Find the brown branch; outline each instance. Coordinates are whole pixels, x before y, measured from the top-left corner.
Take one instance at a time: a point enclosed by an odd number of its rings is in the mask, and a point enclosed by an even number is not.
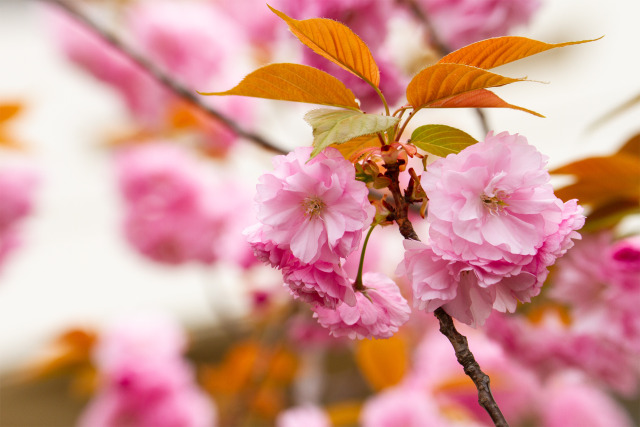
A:
[[[408,209],[409,205],[403,196],[399,187],[399,179],[400,165],[396,162],[392,163],[386,163],[385,166],[386,170],[384,175],[389,178],[391,182],[388,187],[393,195],[395,207],[394,218],[399,227],[400,232],[405,239],[420,240],[412,225],[412,224],[408,218]]]
[[[488,412],[496,427],[508,427],[508,424],[493,397],[490,388],[490,377],[482,371],[469,348],[467,338],[459,333],[456,329],[451,316],[441,307],[433,312],[440,324],[440,332],[448,338],[454,348],[457,360],[463,367],[465,374],[471,378],[475,385],[478,391],[478,402]]]
[[[75,19],[86,26],[110,45],[128,58],[151,76],[159,83],[187,102],[223,124],[239,136],[244,138],[264,148],[277,153],[287,154],[286,151],[257,134],[242,129],[235,121],[216,110],[204,104],[193,91],[176,81],[150,61],[131,49],[113,34],[100,26],[67,1],[61,0],[42,0],[59,7]]]
[[[509,427],[491,393],[489,384],[491,379],[481,369],[469,348],[466,337],[459,333],[456,329],[452,317],[441,308],[435,310],[434,314],[440,323],[440,332],[448,338],[454,349],[458,361],[463,368],[466,375],[470,377],[478,391],[478,402],[489,414],[496,427]],[[396,162],[385,164],[386,169],[385,176],[391,179],[391,183],[388,187],[394,197],[395,209],[394,218],[398,225],[401,233],[405,239],[420,240],[415,231],[408,217],[409,197],[402,195],[398,180],[400,165]]]

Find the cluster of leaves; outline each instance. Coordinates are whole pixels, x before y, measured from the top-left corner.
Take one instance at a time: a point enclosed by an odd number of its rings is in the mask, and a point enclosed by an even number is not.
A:
[[[338,79],[327,73],[309,66],[288,63],[270,64],[247,75],[235,88],[222,92],[201,93],[205,95],[236,95],[315,104],[337,107],[316,109],[306,114],[305,119],[313,128],[313,157],[329,145],[336,146],[348,160],[355,162],[376,151],[383,145],[399,141],[410,119],[422,108],[511,108],[542,117],[539,113],[506,102],[488,89],[528,80],[524,78],[512,78],[493,73],[490,69],[554,48],[583,43],[592,40],[552,44],[521,37],[500,37],[477,42],[444,56],[440,61],[425,68],[412,78],[406,89],[407,104],[391,114],[383,94],[379,89],[380,79],[379,69],[367,45],[346,26],[336,21],[320,18],[296,20],[277,10],[270,9],[285,21],[294,35],[313,51],[362,79],[378,93],[385,110],[385,115],[364,113],[353,93]],[[477,141],[465,132],[448,126],[431,124],[419,127],[412,134],[410,142],[427,153],[439,156],[456,153]],[[402,123],[402,118],[407,109],[412,111]]]

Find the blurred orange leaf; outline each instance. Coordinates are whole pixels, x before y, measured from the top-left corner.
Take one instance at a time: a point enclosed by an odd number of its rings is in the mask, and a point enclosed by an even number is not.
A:
[[[508,103],[506,102],[493,92],[485,89],[478,89],[472,91],[450,97],[431,103],[426,107],[431,108],[509,108],[526,112],[533,115],[544,118],[544,116],[534,111]]]
[[[367,381],[374,390],[380,390],[398,383],[404,376],[408,368],[408,353],[407,344],[401,335],[397,334],[388,339],[383,339],[365,340],[359,341],[356,351],[356,362],[361,372]]]
[[[470,93],[479,89],[501,86],[512,83],[527,80],[523,79],[505,77],[479,68],[457,64],[436,64],[424,69],[413,78],[407,88],[407,101],[416,109],[428,107],[439,102],[441,103],[451,97]],[[476,107],[475,103],[467,102],[467,106]]]
[[[523,37],[509,36],[505,36],[479,41],[454,51],[440,59],[439,63],[451,63],[468,65],[484,69],[489,69],[537,54],[551,49],[590,42],[601,39],[597,39],[551,44]]]
[[[22,104],[16,102],[14,103],[0,104],[0,123],[3,123],[14,117],[21,112],[23,108]]]
[[[586,158],[558,168],[550,172],[556,174],[566,174],[575,176],[577,182],[556,190],[556,195],[563,200],[577,198],[581,204],[591,204],[594,208],[608,203],[614,200],[623,199],[637,201],[640,197],[640,162],[637,157],[624,153],[618,153],[611,156]]]
[[[0,146],[12,149],[21,149],[25,146],[13,138],[9,134],[5,129],[6,123],[17,116],[23,109],[23,104],[16,102],[12,102],[10,103],[0,104]]]
[[[296,20],[269,6],[271,10],[288,24],[291,31],[302,43],[309,47],[315,52],[378,88],[380,81],[380,72],[367,45],[350,29],[342,23],[329,19],[317,18],[302,20]]]
[[[619,149],[618,153],[628,154],[636,157],[640,157],[640,134],[636,134],[636,135],[632,137]]]
[[[358,425],[360,412],[361,411],[362,403],[358,401],[345,401],[330,405],[326,409],[332,425],[337,427],[340,426],[349,426]]]
[[[58,337],[53,343],[45,352],[42,358],[34,363],[29,369],[28,373],[29,377],[36,379],[45,378],[74,370],[82,371],[91,365],[91,353],[97,340],[97,336],[94,332],[78,329],[72,329]]]
[[[235,95],[316,104],[327,105],[359,110],[354,94],[338,79],[325,72],[309,66],[289,63],[271,64],[260,68],[247,75],[238,85],[231,89],[223,92],[198,92],[202,95]]]

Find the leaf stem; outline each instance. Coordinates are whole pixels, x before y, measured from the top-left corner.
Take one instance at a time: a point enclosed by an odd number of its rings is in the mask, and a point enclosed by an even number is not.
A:
[[[386,100],[379,88],[367,80],[366,80],[373,88],[376,92],[380,98],[384,106],[385,110],[385,114],[390,117],[390,110]]]
[[[355,291],[361,291],[365,290],[362,280],[363,269],[365,254],[368,242],[373,230],[379,224],[374,221],[370,227],[365,238],[362,249],[361,254],[357,275],[353,285]]]

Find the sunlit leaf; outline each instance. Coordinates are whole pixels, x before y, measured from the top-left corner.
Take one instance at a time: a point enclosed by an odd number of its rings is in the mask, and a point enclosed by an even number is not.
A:
[[[304,118],[313,128],[314,141],[313,144],[314,149],[311,155],[312,158],[329,145],[349,141],[360,136],[375,134],[386,130],[395,125],[399,120],[399,118],[374,114],[366,114],[361,112],[348,110],[322,109],[316,109],[307,113]]]
[[[622,199],[637,200],[640,196],[640,163],[637,157],[622,152],[611,156],[603,157],[595,157],[579,160],[551,171],[550,173],[574,175],[576,181],[572,184],[556,190],[556,195],[563,200],[577,198],[581,204],[589,204],[596,207],[609,203],[614,200]]]
[[[461,48],[447,55],[440,59],[439,63],[451,63],[468,65],[484,69],[489,69],[540,53],[551,49],[590,42],[601,39],[597,39],[551,44],[523,37],[509,36],[504,37],[498,37],[480,41]]]
[[[485,88],[502,86],[508,84],[526,80],[522,79],[505,77],[482,69],[465,65],[453,64],[436,64],[424,69],[413,78],[407,88],[407,101],[416,109],[429,106],[434,103],[440,102],[448,98]],[[468,105],[474,107],[476,105]]]
[[[464,93],[446,98],[439,101],[433,102],[426,106],[429,108],[508,108],[523,111],[539,117],[544,117],[544,116],[534,111],[507,103],[494,93],[485,89],[478,89],[473,91]]]
[[[356,353],[356,361],[361,372],[373,389],[380,390],[398,383],[404,376],[408,367],[408,356],[407,344],[401,335],[397,334],[390,338],[383,340],[363,340],[358,342]]]
[[[373,85],[378,88],[380,80],[379,70],[367,45],[350,29],[342,23],[329,19],[317,18],[302,20],[296,20],[269,6],[271,10],[288,24],[291,31],[301,42],[322,56]]]
[[[345,158],[353,163],[357,162],[362,157],[372,150],[379,149],[381,145],[380,140],[377,135],[365,135],[353,139],[343,143],[335,144],[331,144],[331,146],[339,150]]]
[[[412,132],[411,143],[428,153],[443,157],[449,154],[457,154],[465,148],[478,142],[477,140],[462,130],[450,126],[433,124],[419,127]]]
[[[354,94],[336,78],[325,72],[309,66],[288,63],[272,64],[260,68],[247,75],[238,85],[231,89],[223,92],[216,92],[200,93],[204,95],[235,95],[315,104],[328,105],[359,110]]]

